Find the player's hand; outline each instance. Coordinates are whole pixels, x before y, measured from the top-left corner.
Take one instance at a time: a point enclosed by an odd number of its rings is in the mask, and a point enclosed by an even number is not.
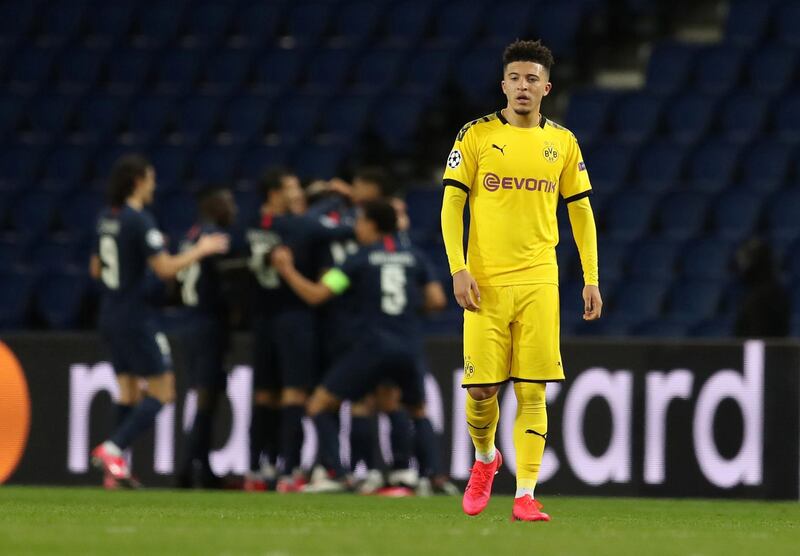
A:
[[[349,199],[352,198],[352,186],[348,183],[340,178],[334,178],[330,179],[328,183],[329,190],[339,194]]]
[[[583,320],[589,321],[599,319],[601,315],[603,302],[601,296],[598,286],[590,285],[586,285],[583,290],[582,295],[584,302],[584,309]]]
[[[455,297],[458,304],[463,308],[469,311],[475,311],[479,310],[480,294],[477,283],[467,270],[463,270],[453,274],[453,285]]]
[[[271,259],[272,266],[277,270],[279,274],[283,275],[288,269],[292,268],[294,264],[292,251],[287,246],[277,246],[272,250]]]
[[[221,233],[202,234],[197,243],[197,247],[204,256],[227,253],[229,249],[229,239],[228,235]]]

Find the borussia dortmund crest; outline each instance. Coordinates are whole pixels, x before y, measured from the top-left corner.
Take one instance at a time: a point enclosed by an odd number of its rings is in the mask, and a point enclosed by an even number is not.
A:
[[[543,155],[545,159],[549,162],[554,163],[558,159],[559,153],[552,144],[548,144],[543,151]]]
[[[474,375],[475,369],[473,363],[468,359],[465,360],[464,369],[464,374],[465,378],[469,379],[470,378]]]

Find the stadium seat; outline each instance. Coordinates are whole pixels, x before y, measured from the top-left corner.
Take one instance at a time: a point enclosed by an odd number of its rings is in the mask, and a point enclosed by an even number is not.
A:
[[[289,5],[287,16],[287,34],[296,44],[304,46],[313,46],[317,44],[329,26],[332,14],[332,5],[324,2],[303,2]]]
[[[704,320],[715,316],[722,297],[722,288],[720,282],[715,280],[679,280],[674,283],[667,296],[664,320],[683,323],[688,325],[697,324]]]
[[[111,61],[107,65],[107,77],[105,85],[109,92],[125,95],[136,92],[148,85],[151,77],[153,51],[149,49],[128,47],[116,49],[111,55]]]
[[[14,230],[23,235],[30,237],[38,237],[49,230],[52,224],[57,200],[55,196],[46,192],[27,192],[15,202],[10,216]]]
[[[669,102],[670,113],[676,116],[664,119],[665,134],[672,141],[683,144],[691,144],[696,142],[705,135],[711,126],[717,103],[717,99],[711,96],[701,95],[693,92],[678,95],[672,98]]]
[[[298,82],[300,73],[305,57],[306,51],[299,49],[274,49],[265,51],[262,55],[256,56],[255,67],[255,80],[253,84],[254,91],[275,94],[283,92]]]
[[[323,105],[324,97],[316,94],[295,94],[281,99],[276,105],[274,125],[281,142],[291,145],[303,142],[315,131]]]
[[[196,204],[194,199],[190,194],[183,192],[172,192],[164,194],[157,194],[153,209],[159,228],[163,230],[168,239],[168,249],[174,251],[185,234],[196,221]]]
[[[681,322],[667,321],[662,318],[657,318],[651,320],[645,321],[637,325],[632,328],[631,334],[638,337],[651,338],[682,338],[687,335],[688,327]]]
[[[719,238],[740,241],[750,236],[757,224],[761,213],[763,199],[760,194],[743,189],[734,189],[725,191],[711,203],[709,212],[711,228],[714,236]]]
[[[776,32],[779,41],[787,45],[794,47],[800,46],[800,3],[793,1],[786,1],[779,5],[775,14]]]
[[[768,108],[768,103],[766,98],[750,93],[738,93],[727,97],[720,104],[719,121],[723,138],[733,143],[744,144],[753,141],[762,131],[767,120]]]
[[[217,94],[225,94],[239,91],[250,75],[252,56],[252,51],[248,49],[237,48],[217,49],[204,64],[201,80],[201,86],[205,92]]]
[[[81,241],[87,241],[92,237],[95,231],[97,219],[104,205],[104,199],[102,195],[91,191],[83,190],[68,197],[59,203],[57,220],[61,229]]]
[[[166,45],[176,38],[184,16],[184,8],[187,4],[175,3],[165,3],[155,0],[151,0],[139,5],[134,19],[133,34],[137,44],[156,47]]]
[[[666,287],[664,283],[647,280],[638,280],[626,283],[625,287],[619,288],[609,303],[609,316],[613,315],[632,323],[638,323],[658,317],[663,303]]]
[[[349,72],[354,60],[354,50],[350,48],[324,48],[316,51],[307,64],[304,82],[305,87],[309,92],[336,91],[345,84],[349,76]]]
[[[583,152],[585,162],[594,188],[606,192],[613,192],[626,182],[630,172],[630,168],[633,152],[633,148],[627,145],[609,141],[604,141],[588,149]]]
[[[403,79],[402,91],[430,98],[442,89],[448,75],[452,54],[447,48],[431,47],[414,51],[412,55],[413,63],[408,64]]]
[[[180,136],[182,140],[191,144],[202,142],[211,134],[217,131],[219,123],[219,98],[211,95],[197,95],[184,98],[176,105],[172,121],[175,132]]]
[[[221,119],[221,130],[233,141],[239,143],[245,143],[262,137],[266,131],[266,125],[271,115],[275,98],[266,94],[245,94],[233,98],[222,112]]]
[[[656,228],[662,237],[673,239],[684,240],[696,236],[704,227],[708,200],[706,195],[695,192],[683,191],[670,194],[660,200],[656,217]]]
[[[795,49],[773,44],[768,44],[753,50],[750,56],[750,61],[745,66],[748,77],[748,84],[750,89],[758,93],[772,95],[780,94],[787,90],[794,81],[797,74],[797,53]]]
[[[31,181],[37,177],[41,171],[42,149],[37,146],[23,145],[19,144],[8,146],[0,151],[0,190],[9,191],[19,191],[27,188]]]
[[[366,43],[374,34],[377,28],[382,14],[386,6],[384,2],[369,2],[361,0],[347,2],[336,10],[334,26],[331,43],[336,45],[357,47]]]
[[[237,228],[244,229],[257,219],[261,210],[262,197],[259,191],[254,189],[243,190],[237,188],[234,192],[234,196],[238,211],[236,219],[236,224]]]
[[[381,112],[381,117],[372,119],[372,129],[390,150],[397,151],[409,148],[409,142],[416,131],[424,106],[423,100],[417,96],[411,95],[392,95],[382,99],[385,107]]]
[[[0,45],[5,46],[15,45],[21,37],[29,35],[36,19],[36,13],[39,6],[33,2],[4,2],[0,4]]]
[[[49,142],[59,138],[70,125],[77,105],[78,97],[70,94],[50,94],[36,97],[26,114],[27,129],[38,141]]]
[[[653,94],[643,93],[633,93],[622,95],[616,99],[610,113],[611,126],[616,140],[633,144],[640,144],[650,138],[658,128],[663,104],[662,98]]]
[[[442,201],[442,193],[440,188],[417,188],[409,191],[406,196],[407,209],[411,225],[412,241],[419,242],[436,239],[440,229],[440,217]]]
[[[234,41],[245,46],[262,46],[272,43],[277,33],[278,26],[282,20],[286,3],[278,2],[265,2],[257,0],[253,0],[244,3],[239,9],[234,11],[233,22],[231,32]]]
[[[658,282],[669,282],[672,278],[675,269],[679,246],[676,241],[667,239],[649,239],[640,240],[632,246],[628,261],[629,272],[625,275],[640,280],[650,280]]]
[[[174,94],[179,93],[187,93],[193,91],[199,76],[199,70],[202,57],[199,50],[191,48],[168,49],[158,60],[155,79],[155,85],[158,92]]]
[[[206,46],[217,46],[223,41],[231,30],[232,22],[236,4],[221,0],[203,0],[192,3],[191,8],[187,10],[186,16],[185,35],[184,39],[194,44]]]
[[[701,322],[689,328],[689,333],[691,337],[704,338],[725,338],[731,336],[733,328],[730,318],[720,317],[714,317]]]
[[[800,142],[800,94],[793,94],[785,97],[780,100],[773,117],[774,126],[777,133],[778,138],[793,142]]]
[[[20,51],[14,58],[8,71],[7,82],[11,90],[28,94],[41,90],[44,83],[48,82],[53,73],[54,61],[57,49],[53,48],[40,48],[28,47]]]
[[[748,46],[760,44],[768,30],[773,5],[769,2],[754,0],[735,0],[730,2],[730,6],[724,32],[726,40],[734,44]]]
[[[295,152],[292,161],[292,168],[294,168],[300,178],[305,180],[322,179],[329,179],[338,175],[340,171],[344,156],[342,147],[338,145],[321,145],[311,144],[303,147]]]
[[[502,60],[498,53],[498,49],[494,46],[484,46],[473,49],[465,56],[458,59],[454,65],[454,80],[460,92],[465,95],[467,99],[477,104],[484,99],[492,98],[498,94],[498,82],[502,72]]]
[[[150,94],[140,96],[134,100],[129,112],[126,126],[126,130],[139,140],[145,142],[158,138],[165,129],[168,121],[175,108],[175,97],[168,95],[159,95]]]
[[[287,145],[258,145],[249,149],[243,154],[240,169],[243,178],[254,181],[259,179],[263,174],[265,170],[272,167],[285,166],[289,161],[291,150]]]
[[[609,239],[602,235],[598,242],[599,273],[603,282],[610,281],[616,281],[622,278],[627,271],[626,263],[629,251],[630,242]],[[568,248],[572,250],[572,244]]]
[[[520,0],[500,0],[492,3],[492,7],[485,16],[485,31],[489,41],[495,44],[508,44],[520,37],[526,36],[530,27],[531,15],[535,10],[536,2]],[[515,14],[510,18],[508,14]]]
[[[731,242],[725,239],[707,238],[700,238],[688,242],[681,251],[679,266],[681,276],[688,279],[698,279],[721,280],[725,278],[730,274],[731,260],[733,251]]]
[[[631,180],[638,189],[654,192],[662,192],[677,188],[682,184],[682,174],[686,155],[685,148],[678,144],[666,140],[646,145],[635,159],[632,171],[633,176]]]
[[[549,2],[539,3],[536,7],[536,11],[532,21],[533,27],[533,35],[539,37],[555,54],[564,56],[569,55],[573,52],[575,45],[575,39],[584,14],[586,3],[580,0],[562,0],[558,2]]]
[[[644,193],[630,192],[623,191],[615,195],[613,199],[609,201],[601,218],[605,223],[605,232],[609,238],[624,240],[630,240],[643,236],[649,227],[654,201],[652,196]]]
[[[28,246],[18,234],[8,232],[0,233],[0,272],[22,264],[24,257],[27,252]],[[5,215],[0,215],[0,229],[5,223],[3,217]]]
[[[341,95],[331,100],[323,111],[320,126],[321,133],[348,144],[355,139],[364,131],[373,105],[374,97],[370,95]]]
[[[37,43],[52,46],[66,45],[77,37],[81,29],[84,19],[86,3],[80,0],[67,2],[50,2],[41,6],[42,10],[38,26],[35,34]]]
[[[408,47],[416,44],[427,28],[432,9],[432,4],[428,2],[421,3],[409,0],[392,3],[385,17],[385,26],[381,34],[384,39],[384,44],[395,46]]]
[[[800,281],[800,241],[795,241],[787,250],[784,260],[783,268],[788,274],[789,279],[793,282],[797,282]]]
[[[744,55],[744,51],[737,47],[729,45],[712,46],[701,49],[694,64],[692,82],[699,92],[709,94],[723,94],[732,90],[739,82],[741,78]]]
[[[174,191],[182,187],[187,176],[188,154],[188,149],[185,145],[165,144],[160,144],[152,146],[149,153],[149,158],[155,168],[157,183],[157,191],[161,194]]]
[[[752,191],[769,192],[774,191],[785,184],[790,172],[790,167],[793,157],[793,150],[791,146],[779,141],[763,140],[752,144],[744,150],[741,163],[740,186]]]
[[[582,144],[592,142],[605,130],[610,105],[614,97],[610,93],[593,90],[572,93],[565,117],[565,126],[571,130]]]
[[[353,82],[351,86],[352,91],[360,93],[383,93],[398,80],[398,75],[402,66],[408,55],[407,49],[401,48],[379,48],[365,50],[363,57],[356,63]]]
[[[134,9],[137,4],[136,0],[116,0],[112,3],[105,0],[93,0],[89,5],[85,15],[86,26],[85,33],[87,37],[86,42],[92,45],[111,45],[119,41],[127,39],[133,24]]]
[[[683,43],[673,42],[664,42],[656,45],[653,50],[647,67],[646,86],[650,92],[662,94],[670,94],[683,88],[689,80],[690,70],[695,54],[695,47]],[[674,106],[670,108],[674,111]]]
[[[32,273],[21,270],[0,269],[0,329],[18,329],[26,327],[28,323],[28,315],[33,288],[36,282],[35,277]]]
[[[85,137],[91,138],[99,142],[109,142],[120,132],[122,124],[124,112],[128,105],[128,98],[123,96],[106,94],[87,95],[83,98],[76,113],[75,126],[78,133]]]
[[[64,52],[60,57],[57,65],[56,78],[58,90],[68,93],[82,93],[96,86],[105,65],[106,51],[94,48],[74,48]]]
[[[34,305],[37,314],[42,318],[49,328],[56,329],[74,328],[78,323],[79,315],[83,300],[88,290],[88,277],[84,271],[66,271],[62,270],[48,272],[39,283],[35,294]]]
[[[92,152],[83,146],[75,145],[61,145],[52,151],[45,160],[43,167],[43,173],[39,184],[41,189],[58,193],[68,192],[77,187],[84,185],[88,182],[89,168]]]
[[[782,190],[777,193],[768,199],[765,215],[766,228],[772,238],[788,240],[793,240],[800,236],[800,226],[798,223],[798,215],[800,215],[800,191],[794,190]]]
[[[736,146],[722,141],[710,140],[690,149],[687,167],[687,178],[689,187],[697,191],[714,193],[721,190],[732,181],[737,165],[739,150]]]
[[[211,183],[231,186],[235,181],[241,151],[239,146],[231,145],[211,145],[201,148],[196,152],[190,165],[190,175],[202,185]]]
[[[77,241],[75,237],[65,233],[52,234],[46,239],[34,242],[25,256],[25,262],[37,273],[56,271],[65,269],[69,266],[76,266]],[[88,260],[82,260],[79,267],[84,270],[88,265]]]
[[[22,120],[23,112],[28,100],[19,95],[8,93],[0,93],[0,140],[4,139],[8,136],[16,135],[20,127]]]
[[[458,0],[448,3],[444,9],[436,10],[433,16],[433,39],[436,43],[457,48],[472,40],[477,32],[484,16],[486,3],[476,0]]]

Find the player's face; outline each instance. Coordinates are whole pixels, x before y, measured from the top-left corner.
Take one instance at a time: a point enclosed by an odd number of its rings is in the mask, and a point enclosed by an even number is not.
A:
[[[294,214],[301,214],[305,212],[306,208],[306,204],[305,193],[297,176],[291,175],[283,177],[282,186],[282,190],[287,209]]]
[[[371,181],[355,178],[352,185],[352,198],[354,203],[357,204],[364,203],[370,201],[379,200],[382,196],[380,187],[375,183]]]
[[[145,205],[151,204],[154,199],[154,194],[156,186],[156,175],[153,167],[148,167],[145,172],[145,176],[138,181],[136,188],[140,193],[140,197]]]
[[[542,98],[548,95],[552,86],[549,80],[548,71],[540,64],[534,62],[518,61],[507,64],[504,74],[504,79],[501,84],[502,89],[508,100],[508,107],[519,115],[526,115],[539,108]]]
[[[368,245],[376,241],[380,238],[374,223],[368,219],[359,211],[354,226],[355,235],[358,242],[363,245]]]

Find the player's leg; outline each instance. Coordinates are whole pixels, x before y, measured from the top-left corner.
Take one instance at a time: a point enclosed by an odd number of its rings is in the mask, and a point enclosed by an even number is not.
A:
[[[376,394],[369,394],[360,400],[351,404],[351,424],[350,435],[351,457],[351,470],[354,470],[358,462],[363,462],[367,469],[367,474],[364,480],[357,485],[357,491],[361,494],[372,494],[385,486],[383,473],[378,463],[377,455],[379,442],[376,419]]]
[[[414,444],[413,439],[412,422],[407,408],[401,403],[402,395],[401,389],[394,384],[382,383],[377,389],[380,411],[388,416],[391,428],[390,435],[393,462],[388,475],[388,481],[391,486],[400,487],[413,490],[418,486],[419,474],[416,470],[411,468],[410,461]],[[408,374],[413,372],[413,368],[409,367],[407,358],[401,357],[391,362],[403,368],[398,369],[386,378],[393,379],[403,373]]]
[[[467,391],[465,403],[467,427],[475,449],[476,462],[473,466],[462,503],[463,510],[469,515],[476,515],[484,509],[490,498],[494,477],[502,463],[502,457],[495,447],[495,438],[499,415],[498,393],[499,385],[507,381],[509,377],[511,352],[511,341],[510,324],[513,317],[513,294],[510,287],[481,287],[482,298],[481,309],[477,312],[464,311],[464,377],[462,385]]]
[[[245,490],[256,491],[265,490],[268,483],[274,481],[277,475],[276,466],[279,453],[281,382],[273,338],[270,333],[270,320],[263,317],[255,317],[253,325],[253,393],[249,433],[250,455],[249,469],[245,476],[244,486]]]
[[[127,417],[140,400],[141,395],[138,382],[138,377],[127,372],[116,374],[117,381],[119,388],[119,396],[115,404],[115,418],[114,427],[119,426]]]
[[[276,329],[277,349],[284,388],[281,401],[281,453],[284,463],[278,489],[285,491],[299,490],[306,481],[305,474],[301,468],[301,451],[304,438],[302,420],[306,413],[308,394],[316,385],[318,370],[318,352],[311,346],[317,346],[314,315],[310,310],[304,309],[284,313],[278,318]]]
[[[517,313],[512,328],[513,349],[512,366],[512,378],[517,399],[517,414],[514,427],[514,439],[517,463],[517,490],[511,518],[526,521],[549,521],[549,516],[540,511],[541,506],[533,495],[544,451],[547,434],[546,392],[545,385],[546,381],[563,380],[564,376],[560,353],[559,328],[558,286],[548,284],[515,287],[515,297],[517,301]]]

